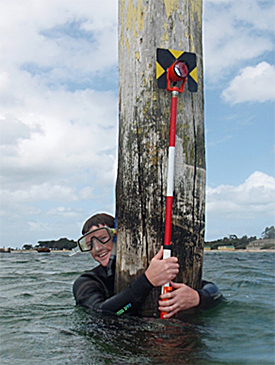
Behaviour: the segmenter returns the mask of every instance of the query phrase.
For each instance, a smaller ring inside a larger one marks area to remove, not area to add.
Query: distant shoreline
[[[273,249],[237,249],[233,250],[227,249],[219,249],[221,250],[216,249],[212,249],[212,250],[207,249],[203,251],[205,252],[203,253],[214,252],[257,252],[274,252],[275,254],[275,250]],[[9,252],[8,253],[36,253],[41,254],[41,252],[37,252],[36,250],[23,250],[19,249],[21,250],[12,250]],[[52,250],[47,254],[52,253],[68,253],[72,252],[72,250],[64,249],[62,250]],[[3,253],[7,253],[8,252],[1,252]]]
[[[49,252],[39,252],[36,250],[24,250],[18,249],[20,250],[11,250],[10,253],[40,253],[38,254],[45,253],[64,253],[71,252],[71,250],[64,249],[62,250],[52,250]]]
[[[237,249],[233,250],[227,249],[222,249],[218,250],[218,249],[207,250],[208,249],[204,250],[204,254],[206,252],[274,252],[275,254],[275,250],[273,249]]]

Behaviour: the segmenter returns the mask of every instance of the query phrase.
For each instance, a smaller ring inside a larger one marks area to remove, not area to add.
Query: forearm
[[[88,282],[76,283],[74,287],[74,296],[78,305],[95,310],[114,313],[117,315],[121,315],[125,313],[133,314],[137,314],[142,304],[153,287],[144,274],[143,274],[123,291],[107,299],[102,290],[92,282]]]
[[[112,312],[119,316],[125,313],[134,314],[138,314],[139,310],[149,293],[153,287],[144,274],[143,274],[129,286],[121,292],[104,301],[98,308],[102,310]]]

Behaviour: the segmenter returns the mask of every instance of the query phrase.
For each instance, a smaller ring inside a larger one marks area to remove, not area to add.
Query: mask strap
[[[117,243],[113,242],[113,245],[110,258],[108,264],[106,268],[107,274],[108,277],[113,276],[114,276],[115,272],[116,258],[116,244]]]

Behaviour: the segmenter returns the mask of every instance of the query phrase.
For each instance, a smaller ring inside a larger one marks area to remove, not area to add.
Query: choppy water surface
[[[256,253],[240,252],[206,252],[204,259],[204,278],[213,281],[219,286],[227,300],[227,304],[194,317],[187,318],[185,322],[176,320],[144,319],[124,317],[119,318],[105,316],[89,312],[82,308],[75,307],[72,292],[72,284],[81,272],[95,265],[90,255],[81,254],[69,257],[67,253],[9,253],[0,254],[1,277],[0,282],[1,323],[0,350],[0,364],[39,365],[75,364],[80,365],[96,364],[168,364],[217,365],[226,364],[273,365],[275,360],[274,353],[274,275],[275,253],[263,252]]]

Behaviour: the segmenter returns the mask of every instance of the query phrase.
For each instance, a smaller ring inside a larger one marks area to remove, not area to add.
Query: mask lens
[[[110,241],[113,237],[115,233],[115,229],[111,229],[107,227],[102,227],[89,232],[82,237],[78,240],[78,244],[80,248],[81,251],[84,252],[91,251],[95,242],[95,240],[101,243],[101,244],[105,244]]]
[[[92,250],[91,241],[91,237],[88,237],[91,235],[89,235],[81,237],[78,241],[78,245],[80,249],[82,252],[86,252]]]
[[[100,243],[105,244],[109,241],[111,237],[110,236],[109,230],[105,228],[103,228],[99,230],[93,235],[93,240],[95,239],[99,241]]]

